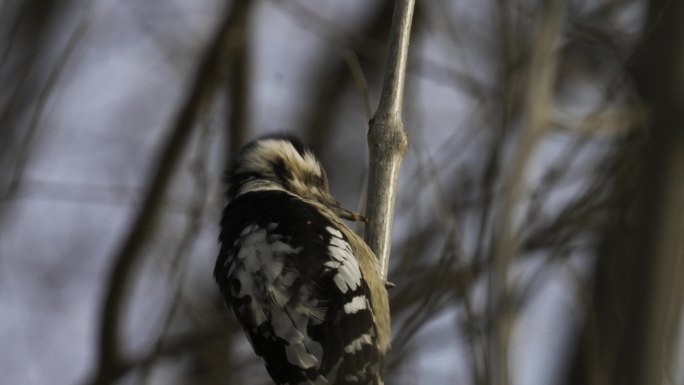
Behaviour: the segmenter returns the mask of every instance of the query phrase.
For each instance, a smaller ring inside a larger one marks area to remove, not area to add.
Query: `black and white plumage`
[[[381,360],[390,345],[390,326],[387,294],[376,258],[363,240],[344,223],[342,218],[359,220],[359,216],[342,208],[329,192],[326,174],[315,156],[296,139],[288,136],[270,136],[255,141],[244,147],[234,160],[228,172],[228,203],[221,222],[221,249],[215,267],[214,275],[223,296],[236,315],[257,355],[264,359],[268,372],[277,384],[382,384],[380,373]]]

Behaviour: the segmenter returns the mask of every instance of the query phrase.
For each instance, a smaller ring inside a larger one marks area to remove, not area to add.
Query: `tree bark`
[[[367,194],[367,211],[368,221],[365,234],[366,241],[380,261],[383,276],[386,280],[388,269],[394,208],[401,161],[408,147],[408,142],[401,118],[408,49],[415,0],[396,0],[390,35],[388,55],[380,101],[373,118],[369,123],[368,139],[370,156],[369,184]]]

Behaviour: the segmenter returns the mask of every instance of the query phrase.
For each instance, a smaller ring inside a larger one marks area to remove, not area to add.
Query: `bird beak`
[[[360,215],[360,214],[344,208],[337,202],[333,210],[339,217],[345,219],[356,222],[362,221],[367,223],[368,219]]]

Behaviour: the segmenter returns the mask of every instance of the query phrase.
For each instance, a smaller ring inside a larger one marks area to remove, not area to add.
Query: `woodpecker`
[[[225,301],[234,312],[256,354],[263,358],[268,372],[276,384],[362,384],[381,385],[381,361],[390,346],[390,318],[387,292],[377,259],[366,244],[343,220],[363,220],[361,216],[342,207],[330,193],[326,173],[314,154],[295,137],[287,135],[270,135],[256,140],[245,146],[233,160],[227,173],[227,203],[221,220],[220,249],[213,274]]]

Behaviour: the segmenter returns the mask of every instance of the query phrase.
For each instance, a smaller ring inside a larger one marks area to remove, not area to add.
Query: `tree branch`
[[[401,116],[410,32],[415,0],[396,0],[390,35],[389,46],[382,91],[379,104],[373,119],[369,123],[368,139],[370,155],[369,187],[367,193],[368,208],[367,213],[369,220],[365,234],[366,241],[380,261],[383,277],[387,277],[389,262],[390,244],[398,178],[401,161],[408,147],[408,141],[405,133]]]

